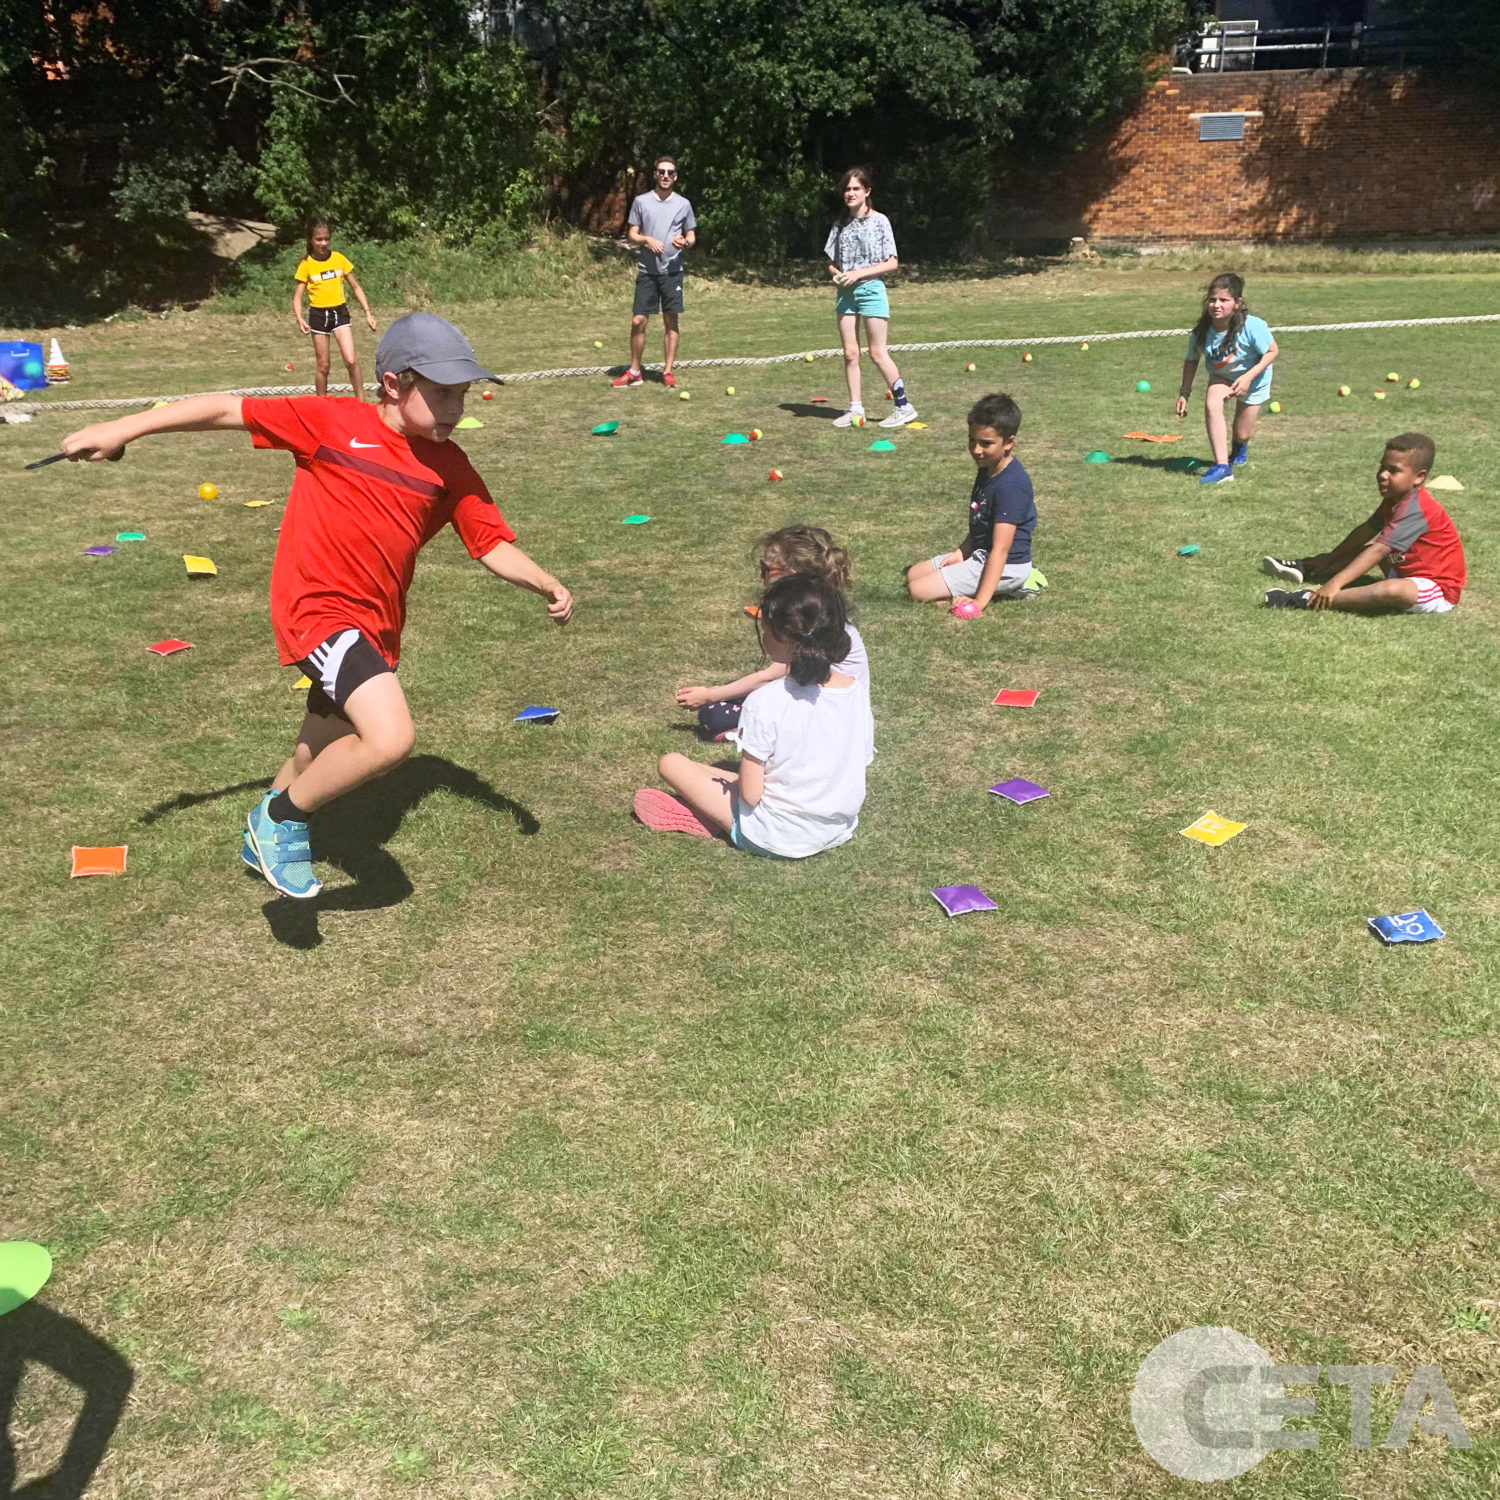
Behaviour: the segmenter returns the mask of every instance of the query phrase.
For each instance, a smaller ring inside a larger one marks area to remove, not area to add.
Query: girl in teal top
[[[1223,273],[1209,282],[1200,317],[1190,336],[1176,408],[1177,417],[1185,415],[1198,363],[1205,358],[1210,368],[1204,418],[1214,463],[1199,479],[1205,485],[1234,480],[1234,467],[1245,463],[1260,406],[1270,398],[1272,365],[1279,351],[1266,321],[1249,313],[1244,298],[1244,280],[1234,273]],[[1233,429],[1234,447],[1231,455],[1225,406],[1231,397],[1237,402]]]

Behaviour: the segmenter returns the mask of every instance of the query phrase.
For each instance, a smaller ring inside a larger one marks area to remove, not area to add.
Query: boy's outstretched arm
[[[540,595],[546,599],[549,617],[559,625],[566,624],[573,610],[572,596],[565,586],[545,571],[514,543],[501,542],[478,560],[497,578]]]
[[[145,436],[176,432],[245,430],[241,397],[225,395],[205,395],[192,397],[106,422],[93,424],[69,434],[61,441],[60,448],[71,460],[96,461],[120,456],[127,444]]]
[[[1383,562],[1394,550],[1377,536],[1353,554],[1353,561],[1347,561],[1313,593],[1308,601],[1308,607],[1315,610],[1330,608],[1333,600],[1346,586]],[[1332,556],[1335,565],[1349,543],[1349,538]],[[1363,527],[1351,534],[1351,539],[1361,530],[1368,534],[1368,528]]]
[[[991,600],[1002,576],[1016,530],[1015,523],[997,523],[993,528],[991,544],[973,600],[981,613]]]

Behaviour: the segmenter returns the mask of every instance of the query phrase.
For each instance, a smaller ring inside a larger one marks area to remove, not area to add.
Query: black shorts
[[[683,285],[684,271],[680,268],[672,272],[663,273],[639,269],[634,291],[633,314],[637,316],[648,316],[660,312],[680,314],[684,308]]]
[[[701,706],[698,711],[698,719],[701,730],[711,737],[716,737],[738,727],[743,706],[743,700],[722,700]]]
[[[343,706],[355,690],[374,677],[394,671],[361,631],[351,628],[332,635],[298,664],[312,681],[307,697],[306,712],[322,717],[337,717],[349,722]]]
[[[345,303],[335,307],[324,308],[310,307],[305,318],[313,334],[329,335],[339,328],[350,326],[350,307]]]

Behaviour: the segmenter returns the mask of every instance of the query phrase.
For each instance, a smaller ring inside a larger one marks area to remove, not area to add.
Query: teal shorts
[[[883,279],[873,278],[858,281],[851,286],[837,289],[836,314],[840,316],[851,314],[889,319],[890,313],[887,291]]]
[[[743,834],[741,827],[741,804],[737,793],[733,798],[733,815],[730,836],[732,844],[737,848],[750,854],[774,859],[786,858],[756,844]]]

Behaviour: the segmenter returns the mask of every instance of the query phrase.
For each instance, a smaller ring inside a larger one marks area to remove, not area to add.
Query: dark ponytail
[[[801,686],[825,684],[836,664],[848,658],[853,646],[847,631],[847,613],[842,594],[824,579],[808,574],[794,574],[781,578],[766,591],[761,603],[760,624],[793,648],[788,665],[790,675]]]

